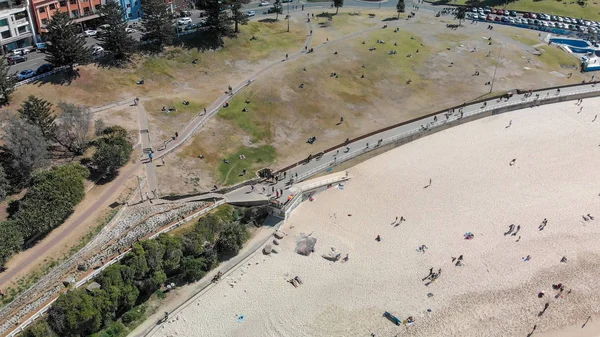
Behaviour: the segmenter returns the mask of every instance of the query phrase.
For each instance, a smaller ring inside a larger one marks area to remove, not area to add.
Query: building
[[[5,54],[15,49],[23,48],[32,46],[36,39],[35,29],[32,18],[29,12],[29,0],[0,0],[0,36],[1,54]]]
[[[89,28],[95,28],[99,23],[97,19],[100,18],[99,11],[105,2],[104,0],[32,0],[32,12],[35,17],[35,21],[38,28],[38,33],[43,33],[47,32],[46,27],[54,13],[59,10],[62,12],[67,12],[74,21],[81,24],[82,30]]]
[[[129,21],[136,21],[140,19],[142,15],[141,0],[120,0],[120,4],[121,6],[125,11],[125,19]]]

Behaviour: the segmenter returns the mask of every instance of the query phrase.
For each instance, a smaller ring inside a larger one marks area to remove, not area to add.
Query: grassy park
[[[456,31],[444,27],[448,19],[423,16],[418,20],[382,21],[395,15],[395,11],[376,11],[375,18],[368,15],[372,10],[351,14],[345,12],[333,17],[329,24],[313,26],[313,40],[310,45],[316,51],[281,64],[257,79],[246,89],[229,101],[230,105],[223,109],[171,160],[175,165],[158,172],[164,193],[207,190],[214,185],[223,186],[251,178],[250,174],[263,167],[283,167],[321,150],[340,143],[346,139],[446,107],[489,95],[489,87],[483,84],[490,80],[497,66],[497,73],[494,93],[517,88],[532,88],[579,81],[586,77],[574,71],[578,59],[553,46],[539,46],[538,32],[502,27],[492,34],[484,28],[466,24]],[[261,160],[239,161],[239,154],[253,153],[251,148],[257,149]],[[317,136],[315,145],[306,144],[306,138]],[[356,22],[356,30],[351,32],[352,22]],[[246,176],[240,176],[244,169],[248,170]],[[565,78],[573,71],[572,79]],[[389,26],[385,29],[381,28],[385,22]],[[472,76],[477,71],[481,72],[479,76]],[[341,116],[345,121],[338,125]]]

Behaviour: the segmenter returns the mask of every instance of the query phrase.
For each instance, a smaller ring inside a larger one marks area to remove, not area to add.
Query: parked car
[[[13,54],[16,55],[20,55],[22,56],[27,54],[31,52],[32,51],[28,48],[21,48],[23,49],[13,50]]]
[[[255,11],[248,11],[247,14],[248,17],[252,17],[256,15]]]
[[[487,21],[493,21],[494,19],[492,15],[488,15],[486,18]]]
[[[28,79],[35,76],[36,75],[35,71],[34,71],[30,69],[26,69],[17,74],[17,79],[20,81]]]
[[[501,17],[497,16],[494,18],[494,21],[498,21],[496,22],[501,21]]]
[[[101,25],[97,28],[102,29],[107,29],[111,26],[108,24],[104,24],[102,25]]]
[[[267,1],[261,1],[259,4],[259,6],[268,6],[269,4],[269,2]]]
[[[199,23],[195,24],[188,24],[184,29],[185,31],[194,30],[202,27],[203,26]]]
[[[191,17],[192,15],[190,11],[181,11],[180,13],[180,17]]]
[[[36,42],[35,47],[39,52],[45,52],[47,49],[47,44],[45,43],[37,43]]]
[[[125,27],[125,32],[129,34],[131,34],[135,32],[136,30],[132,28],[128,27],[126,29]]]
[[[510,16],[515,17],[517,16],[517,12],[514,11],[510,11]]]
[[[91,50],[92,50],[92,55],[99,55],[103,53],[104,53],[104,51],[103,47],[99,46],[95,45],[97,46],[93,46]]]
[[[496,12],[497,15],[503,15],[504,13],[505,12],[501,9],[498,9]]]
[[[46,73],[52,70],[53,70],[53,66],[51,64],[47,63],[44,63],[46,64],[42,64],[36,71],[37,76],[38,75]]]
[[[24,62],[27,61],[28,58],[26,56],[16,55],[8,55],[7,59],[9,63],[9,64],[14,65],[18,63]]]
[[[270,9],[269,7],[266,13],[269,14],[274,13],[276,12],[274,7],[270,7]],[[482,16],[482,19],[485,19],[485,16]]]
[[[90,30],[86,30],[82,33],[87,37],[91,37],[96,36],[98,32],[95,30],[88,29]]]
[[[186,18],[181,18],[177,20],[178,25],[187,25],[192,23],[192,19],[189,17],[184,17]]]

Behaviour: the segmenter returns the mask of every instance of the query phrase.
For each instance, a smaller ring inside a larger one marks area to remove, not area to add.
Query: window
[[[127,4],[127,8],[131,8],[131,4]]]
[[[6,30],[8,31],[4,31],[0,33],[1,37],[4,39],[10,38],[11,37],[11,33],[10,30]]]
[[[55,10],[56,8],[55,4],[50,4],[49,7],[50,10]]]
[[[78,2],[75,0],[70,0],[69,3],[73,5],[74,5]]]
[[[72,10],[71,13],[72,13],[72,17],[78,17],[79,15],[79,11],[77,10]]]
[[[81,2],[86,3],[84,2],[88,2],[88,0],[82,0]]]
[[[29,32],[29,26],[27,25],[23,25],[25,26],[18,27],[18,32],[19,34],[23,34]]]
[[[84,13],[86,14],[90,12],[90,8],[88,7],[84,7]]]
[[[9,2],[0,2],[0,10],[4,10],[9,9],[11,8],[9,4]]]
[[[98,4],[93,7],[97,10],[100,10],[102,5],[100,4]]]
[[[8,26],[8,19],[1,19],[0,22],[0,27]]]
[[[40,13],[44,13],[45,11],[45,7],[41,7],[39,8],[38,9],[39,14]]]
[[[67,4],[66,0],[61,1],[59,3],[60,7],[64,7],[68,5]]]
[[[131,18],[132,18],[132,13],[128,13],[128,17]]]
[[[27,18],[27,13],[26,11],[22,11],[24,12],[20,12],[15,14],[14,15],[15,20],[18,20]]]
[[[41,21],[42,25],[45,26],[47,25],[48,21],[48,19],[47,18],[43,18]]]

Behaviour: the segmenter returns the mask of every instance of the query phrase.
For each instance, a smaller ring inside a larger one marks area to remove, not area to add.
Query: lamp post
[[[502,51],[504,45],[502,44],[500,44],[500,48],[496,62],[493,77],[490,85],[490,89],[489,93],[492,93],[496,75],[497,71],[498,65]]]
[[[287,32],[290,32],[290,16],[289,12],[290,8],[289,10],[290,3],[288,1],[287,6]]]

